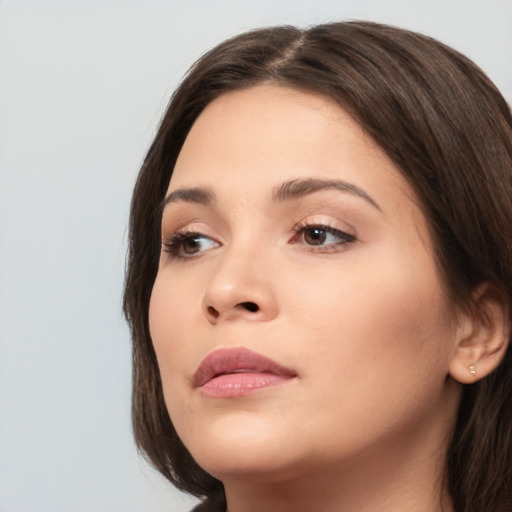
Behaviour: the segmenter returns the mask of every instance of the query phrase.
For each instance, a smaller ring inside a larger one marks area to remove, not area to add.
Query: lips
[[[217,349],[208,355],[202,362],[193,377],[193,384],[195,388],[200,388],[203,394],[216,397],[228,397],[245,395],[259,389],[273,387],[288,382],[298,375],[294,371],[281,365],[262,355],[245,348]]]

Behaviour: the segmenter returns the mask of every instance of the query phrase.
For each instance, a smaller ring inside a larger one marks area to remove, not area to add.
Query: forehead
[[[360,180],[364,167],[385,167],[389,178],[397,177],[400,182],[400,175],[387,156],[362,129],[339,105],[329,98],[279,86],[264,85],[225,94],[210,103],[197,119],[188,135],[177,160],[171,184],[201,179],[214,181],[219,175],[235,177],[237,173],[250,174],[262,180],[279,174],[295,177],[298,173],[331,175],[335,173],[350,173],[355,164],[359,164]]]

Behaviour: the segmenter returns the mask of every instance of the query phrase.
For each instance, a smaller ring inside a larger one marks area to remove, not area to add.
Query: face
[[[447,382],[448,367],[454,351],[457,330],[434,259],[429,228],[412,191],[389,158],[338,105],[326,98],[275,86],[260,86],[223,95],[208,106],[194,124],[180,153],[169,187],[162,222],[162,253],[150,303],[150,329],[162,377],[166,405],[179,436],[201,466],[221,480],[258,474],[270,479],[341,465],[357,456],[387,447],[394,452],[438,446],[451,427],[454,405]]]

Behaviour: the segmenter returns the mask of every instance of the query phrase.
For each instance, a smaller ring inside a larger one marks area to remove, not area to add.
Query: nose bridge
[[[217,264],[206,287],[203,302],[203,309],[209,321],[218,322],[225,319],[246,318],[251,320],[264,321],[272,320],[277,314],[277,302],[270,276],[271,264],[270,259],[263,248],[243,237],[236,242],[227,245],[218,257]]]

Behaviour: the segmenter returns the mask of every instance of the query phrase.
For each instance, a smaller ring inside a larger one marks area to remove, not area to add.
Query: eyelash
[[[297,244],[308,231],[316,230],[340,238],[339,242],[332,243],[325,245],[317,245],[304,243],[308,250],[317,253],[334,253],[345,248],[356,241],[356,237],[348,233],[333,227],[327,224],[311,224],[304,222],[293,228],[294,234],[291,239],[290,244]],[[175,259],[190,259],[204,251],[200,251],[191,253],[187,256],[179,253],[184,248],[184,243],[195,238],[196,239],[210,240],[214,245],[219,243],[201,232],[184,230],[171,233],[162,243],[162,247],[163,251]]]

